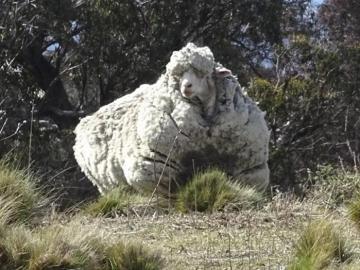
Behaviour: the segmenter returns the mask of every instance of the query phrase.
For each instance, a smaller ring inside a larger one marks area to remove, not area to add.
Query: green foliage
[[[283,97],[281,93],[278,88],[276,88],[274,84],[267,80],[259,78],[252,79],[252,81],[248,90],[248,94],[253,98],[260,101],[260,107],[264,110],[269,114],[273,115],[283,104]]]
[[[337,165],[340,156],[345,166],[353,165],[354,157],[353,152],[359,152],[359,147],[357,143],[357,118],[360,101],[358,93],[359,85],[358,74],[360,70],[360,51],[357,45],[350,47],[339,46],[335,49],[315,44],[309,36],[295,35],[287,48],[277,47],[274,74],[266,78],[253,78],[248,91],[249,95],[259,102],[260,107],[267,112],[267,118],[272,133],[270,144],[270,166],[273,182],[282,186],[301,184],[301,179],[305,178],[307,169],[315,170],[317,165],[325,162]]]
[[[296,244],[294,258],[289,267],[292,270],[314,270],[327,269],[326,267],[334,260],[341,262],[345,261],[349,256],[346,249],[345,242],[334,230],[332,225],[324,220],[318,220],[320,221],[315,221],[309,224]]]
[[[84,211],[88,213],[93,216],[99,216],[97,215],[106,216],[111,216],[117,213],[122,213],[130,206],[134,206],[145,202],[145,198],[138,193],[129,186],[124,184],[122,184],[115,188],[106,194],[105,194],[95,201],[86,206]]]
[[[253,188],[242,186],[236,183],[234,183],[227,177],[225,173],[217,169],[209,169],[205,171],[195,174],[193,178],[183,187],[179,190],[175,204],[176,209],[182,212],[198,211],[201,212],[211,212],[221,210],[230,205],[243,206],[249,206],[254,205],[262,199],[262,195]]]
[[[0,159],[0,201],[3,201],[0,216],[4,215],[11,218],[12,221],[24,221],[28,220],[45,200],[41,195],[35,185],[36,177],[28,170],[18,168],[7,159]],[[11,207],[7,207],[7,205],[11,205]],[[12,208],[11,213],[9,213]]]
[[[268,113],[269,120],[277,121],[273,123],[279,127],[287,121],[291,119],[289,112],[297,112],[306,110],[309,104],[316,96],[316,89],[313,88],[311,81],[295,77],[291,77],[283,82],[275,82],[260,78],[254,78],[251,83],[248,92],[249,95],[260,102],[260,107]]]

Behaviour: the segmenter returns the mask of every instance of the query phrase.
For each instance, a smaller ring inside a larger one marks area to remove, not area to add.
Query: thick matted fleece
[[[75,158],[85,174],[98,188],[101,193],[108,191],[123,181],[140,190],[152,190],[156,187],[159,192],[166,193],[175,189],[185,181],[196,171],[207,166],[214,166],[222,168],[235,180],[263,189],[269,184],[268,153],[269,132],[264,117],[265,113],[243,92],[236,78],[231,75],[220,78],[214,77],[217,92],[216,96],[215,113],[210,119],[204,116],[201,104],[184,99],[179,90],[179,78],[187,70],[192,68],[204,74],[211,72],[218,66],[209,47],[198,47],[191,43],[185,47],[173,53],[164,73],[153,85],[146,84],[142,85],[130,94],[124,96],[101,108],[95,114],[83,118],[75,130],[76,140],[74,147]]]

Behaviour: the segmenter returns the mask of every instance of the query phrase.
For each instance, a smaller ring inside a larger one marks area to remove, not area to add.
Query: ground
[[[1,161],[0,166],[0,251],[0,270],[20,269],[37,270],[62,269],[110,270],[207,269],[272,269],[313,270],[330,269],[351,270],[360,269],[360,179],[357,170],[344,170],[322,165],[303,182],[313,183],[302,187],[304,192],[301,198],[290,192],[260,193],[251,188],[236,184],[224,174],[212,169],[196,176],[178,193],[176,200],[168,200],[155,194],[141,194],[125,184],[91,202],[76,205],[63,211],[55,207],[54,197],[44,197],[36,186],[34,176],[27,171],[9,165],[8,161]],[[202,213],[190,209],[201,209],[208,212]],[[184,200],[195,204],[178,204]]]
[[[233,211],[210,214],[190,213],[192,214],[164,213],[160,214],[154,209],[149,209],[147,214],[143,216],[144,211],[143,207],[130,209],[128,215],[111,218],[84,218],[84,225],[92,227],[94,224],[114,237],[139,242],[147,246],[152,250],[159,250],[166,261],[166,269],[286,269],[292,259],[295,245],[306,225],[311,221],[318,219],[325,219],[334,224],[337,230],[346,238],[354,256],[360,252],[360,240],[358,232],[354,225],[347,217],[347,211],[344,205],[331,209],[312,199],[299,200],[290,195],[279,194],[259,209]],[[339,269],[335,264],[334,269]]]

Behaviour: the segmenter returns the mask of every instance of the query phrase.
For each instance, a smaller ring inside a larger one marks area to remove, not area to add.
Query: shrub
[[[111,216],[117,213],[124,213],[125,209],[129,207],[129,205],[134,205],[139,204],[145,202],[143,197],[129,186],[122,185],[115,188],[108,193],[102,196],[94,202],[91,203],[86,206],[85,211],[86,212],[93,216],[99,216],[97,215],[106,216]]]
[[[7,213],[12,217],[11,221],[27,221],[45,201],[43,197],[41,196],[39,190],[35,186],[35,176],[28,170],[21,169],[12,164],[8,159],[0,159],[0,199],[2,204],[12,204],[12,206],[6,210],[3,206],[0,211],[8,211],[12,207],[12,213]],[[5,213],[0,213],[1,217]],[[10,222],[9,218],[7,222]]]
[[[227,206],[231,205],[242,206],[246,206],[253,205],[262,199],[262,195],[252,188],[239,185],[241,184],[234,183],[227,177],[225,173],[217,169],[209,169],[203,172],[198,173],[182,188],[179,190],[175,204],[176,209],[182,212],[196,211],[203,212],[211,212],[223,209]]]
[[[334,230],[331,224],[330,224],[325,221],[322,220],[310,223],[301,236],[296,245],[295,256],[289,268],[292,270],[310,270],[325,269],[333,260],[344,262],[349,256],[346,250],[345,242]]]

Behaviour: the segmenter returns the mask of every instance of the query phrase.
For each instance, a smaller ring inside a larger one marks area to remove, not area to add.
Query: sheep
[[[74,131],[76,135],[74,150],[75,157],[81,169],[101,193],[106,193],[121,182],[127,183],[140,191],[155,191],[165,194],[172,193],[188,179],[195,170],[208,166],[217,166],[222,168],[237,181],[244,182],[262,189],[269,183],[269,171],[267,166],[269,133],[263,113],[250,98],[243,94],[242,89],[230,70],[226,69],[216,62],[210,49],[190,43],[180,50],[173,52],[164,74],[152,85],[146,84],[141,86],[133,92],[101,108],[92,115],[82,119]]]

